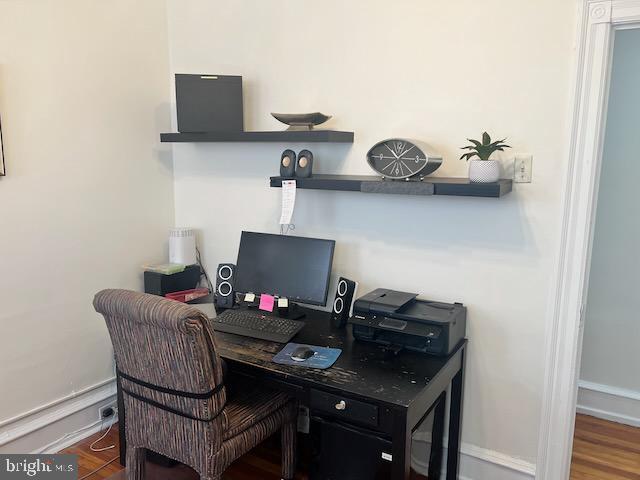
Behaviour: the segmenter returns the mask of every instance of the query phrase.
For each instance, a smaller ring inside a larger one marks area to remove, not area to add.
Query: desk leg
[[[449,421],[448,443],[447,464],[447,471],[446,480],[457,480],[459,473],[460,450],[463,400],[465,371],[466,351],[462,350],[461,368],[454,377],[451,384],[451,399]]]
[[[438,400],[433,412],[432,446],[429,458],[428,477],[429,480],[440,480],[443,460],[443,449],[445,414],[447,396],[446,391],[441,394]]]
[[[407,417],[406,412],[396,412],[394,416],[394,423],[392,441],[392,457],[391,475],[390,480],[408,480],[410,476],[411,444],[411,432],[407,425]]]
[[[119,462],[123,467],[126,466],[126,436],[125,413],[124,401],[121,386],[121,380],[119,375],[117,375],[117,400],[118,416],[119,438]]]

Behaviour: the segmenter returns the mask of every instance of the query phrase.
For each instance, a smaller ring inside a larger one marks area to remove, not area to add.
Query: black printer
[[[381,288],[373,291],[356,300],[353,309],[353,315],[349,320],[353,330],[353,334],[356,339],[381,344],[396,352],[405,349],[436,355],[448,355],[465,336],[466,324],[466,307],[459,303],[446,303],[417,299],[418,294],[395,291]]]

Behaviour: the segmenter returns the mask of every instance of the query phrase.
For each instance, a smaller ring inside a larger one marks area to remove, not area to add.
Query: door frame
[[[573,441],[582,340],[583,313],[585,308],[598,186],[601,165],[614,34],[616,29],[640,27],[640,0],[580,0],[579,12],[577,50],[577,68],[573,91],[573,100],[569,158],[563,201],[563,213],[560,248],[554,278],[546,340],[546,357],[544,389],[536,473],[536,480],[563,480],[569,478]]]

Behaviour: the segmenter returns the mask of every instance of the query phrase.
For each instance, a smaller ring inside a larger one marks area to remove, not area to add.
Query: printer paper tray
[[[430,325],[420,322],[410,321],[389,317],[382,317],[360,319],[354,316],[350,318],[349,323],[379,330],[382,330],[433,339],[438,339],[442,333],[442,327],[435,325]]]

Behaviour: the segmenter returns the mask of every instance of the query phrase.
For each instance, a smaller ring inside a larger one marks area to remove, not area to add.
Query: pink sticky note
[[[259,309],[265,311],[272,312],[274,307],[275,300],[274,296],[266,294],[261,294],[260,299]]]

